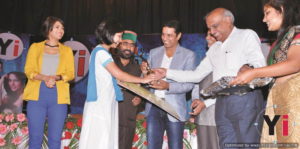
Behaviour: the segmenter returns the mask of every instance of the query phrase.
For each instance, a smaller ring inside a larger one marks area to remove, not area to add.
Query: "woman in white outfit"
[[[136,77],[120,70],[114,62],[109,51],[112,48],[116,48],[121,40],[123,29],[121,25],[114,19],[108,19],[101,22],[98,26],[95,32],[99,45],[93,49],[90,60],[88,86],[86,103],[85,103],[83,115],[83,124],[80,138],[79,147],[81,149],[118,149],[118,101],[122,101],[122,95],[120,89],[116,83],[116,79],[123,81],[137,83],[147,83],[155,79],[153,75],[143,78]]]

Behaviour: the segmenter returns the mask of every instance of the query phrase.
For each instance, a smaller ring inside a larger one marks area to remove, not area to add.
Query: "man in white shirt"
[[[240,69],[240,68],[247,69],[251,69],[247,65],[251,65],[254,67],[261,67],[266,65],[265,60],[260,47],[260,41],[256,33],[249,29],[239,29],[234,26],[234,17],[229,10],[222,8],[217,8],[210,12],[206,17],[206,23],[211,35],[217,39],[217,42],[212,45],[206,54],[206,56],[194,71],[184,71],[168,69],[157,69],[160,73],[170,79],[180,82],[199,82],[211,72],[213,73],[213,82],[225,76],[236,76]],[[226,148],[229,143],[259,143],[260,137],[261,120],[256,120],[256,117],[263,108],[263,98],[259,90],[253,90],[242,96],[238,95],[234,95],[218,97],[217,100],[208,100],[204,101],[205,108],[215,103],[215,116],[219,140],[220,148]],[[200,113],[199,110],[204,109],[197,107],[193,113]]]

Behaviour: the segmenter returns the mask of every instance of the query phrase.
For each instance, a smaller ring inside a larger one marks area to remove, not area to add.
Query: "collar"
[[[218,41],[222,43],[222,44],[226,43],[227,39],[228,41],[233,35],[234,37],[234,34],[239,30],[234,26],[231,32],[224,42]]]

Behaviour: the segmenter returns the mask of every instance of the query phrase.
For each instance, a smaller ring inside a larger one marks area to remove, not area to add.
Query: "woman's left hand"
[[[230,85],[239,85],[246,84],[253,80],[256,76],[255,75],[255,69],[250,69],[239,73],[238,74],[233,81],[230,82]]]
[[[56,82],[55,83],[55,78],[51,76],[50,76],[49,80],[45,81],[46,86],[49,88],[53,88]]]

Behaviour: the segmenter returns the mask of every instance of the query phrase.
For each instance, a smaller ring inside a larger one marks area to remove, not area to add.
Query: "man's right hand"
[[[191,105],[192,112],[189,113],[194,116],[195,116],[201,113],[201,111],[205,108],[207,107],[205,106],[204,102],[199,99],[195,99],[195,101],[194,99]]]
[[[132,99],[132,103],[134,106],[138,106],[141,102],[141,98],[137,96],[136,96]]]

